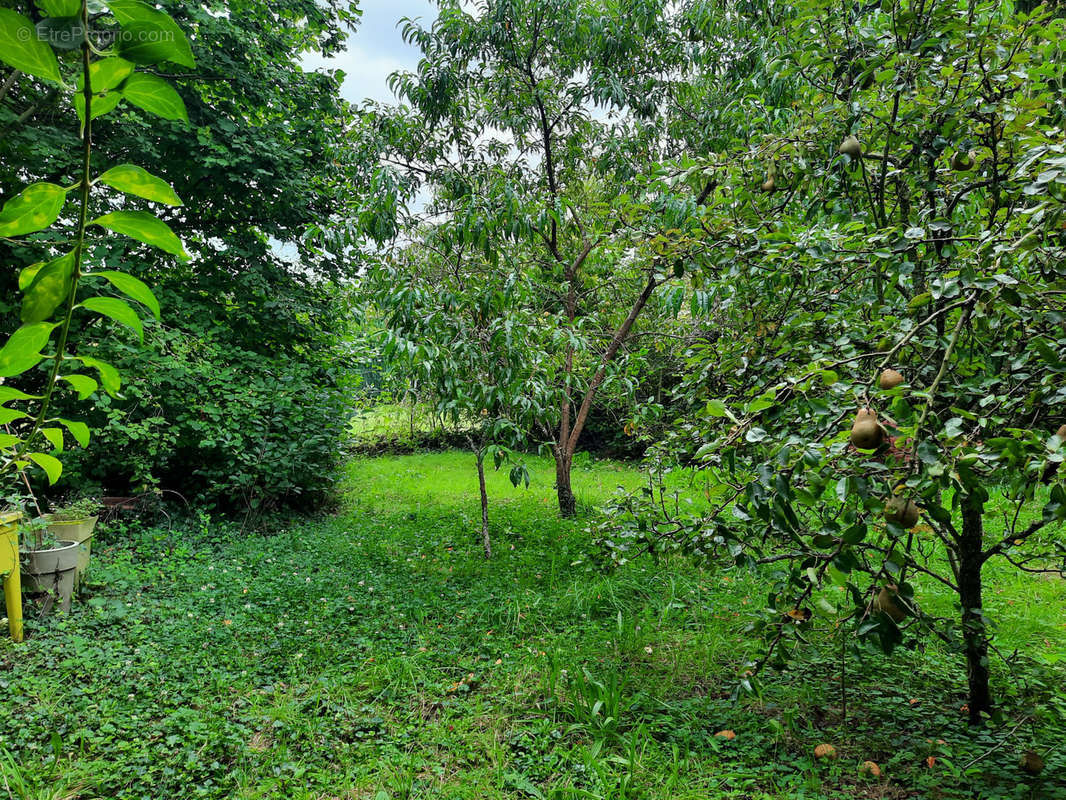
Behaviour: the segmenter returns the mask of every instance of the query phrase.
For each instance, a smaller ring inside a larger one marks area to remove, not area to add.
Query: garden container
[[[92,516],[77,520],[53,520],[51,515],[44,515],[44,519],[48,524],[48,530],[57,540],[74,542],[85,545],[78,554],[76,583],[80,581],[89,565],[92,537],[97,521],[97,516]]]
[[[57,547],[44,550],[25,550],[21,552],[22,568],[22,581],[27,593],[47,593],[48,597],[42,609],[44,613],[48,612],[57,600],[60,604],[60,608],[65,612],[69,612],[75,584],[78,560],[82,547],[80,543],[69,541],[60,541]]]
[[[0,512],[0,580],[3,584],[9,631],[14,641],[19,642],[23,640],[23,630],[18,543],[18,524],[21,517],[18,512]]]

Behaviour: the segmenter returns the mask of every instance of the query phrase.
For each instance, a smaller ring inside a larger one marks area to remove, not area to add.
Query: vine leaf
[[[85,300],[81,303],[82,307],[108,317],[134,330],[138,335],[142,344],[144,338],[143,325],[138,315],[125,301],[111,297],[93,297]]]
[[[77,442],[83,447],[87,447],[90,440],[90,428],[86,423],[79,421],[60,418],[57,421],[67,428],[67,429]]]
[[[18,283],[18,287],[20,291],[25,292],[33,282],[38,272],[45,266],[47,262],[37,262],[22,269],[19,274]]]
[[[138,64],[152,64],[168,61],[190,68],[195,68],[196,63],[184,32],[167,14],[152,8],[137,0],[110,0],[108,4],[110,11],[123,29],[118,44],[120,55]]]
[[[89,70],[90,84],[94,94],[92,109],[92,119],[102,116],[114,109],[123,99],[122,91],[113,91],[134,73],[135,65],[127,60],[117,57],[109,57],[92,63]],[[79,119],[84,125],[85,119],[85,99],[81,91],[84,86],[84,74],[78,78],[77,87],[79,92],[74,95],[74,104]]]
[[[28,394],[12,387],[0,385],[0,405],[15,400],[27,400],[40,399],[40,396]]]
[[[32,22],[24,16],[12,10],[0,8],[0,60],[25,73],[63,86],[64,84],[57,59],[52,49],[39,38]]]
[[[38,231],[48,227],[58,219],[66,199],[66,189],[55,184],[47,183],[37,183],[28,187],[19,194],[5,203],[0,214],[0,236],[5,237],[17,236]]]
[[[135,73],[127,79],[121,90],[124,97],[130,102],[146,111],[166,119],[188,122],[188,116],[184,102],[175,89],[166,81],[158,76],[142,73]]]
[[[24,323],[40,322],[49,318],[70,293],[75,265],[74,253],[72,252],[53,260],[37,270],[30,285],[26,288],[21,310],[21,318]]]
[[[46,344],[55,325],[50,323],[39,322],[31,324],[24,324],[13,333],[0,351],[0,377],[6,378],[21,374],[41,361],[43,357],[40,351]]]
[[[61,17],[50,17],[43,19],[35,25],[35,29],[39,40],[46,43],[56,50],[69,51],[80,49],[85,37],[85,29],[80,16],[70,15]]]
[[[80,374],[72,374],[70,375],[61,375],[59,378],[68,382],[78,395],[78,400],[85,400],[95,392],[99,387],[99,383],[94,379],[88,376]]]
[[[64,439],[62,429],[56,428],[42,428],[40,432],[53,446],[56,451],[62,452],[64,448]]]
[[[61,475],[62,471],[62,465],[60,461],[54,457],[43,453],[29,453],[28,458],[34,462],[44,470],[48,478],[50,485],[55,484]]]
[[[121,377],[117,369],[109,363],[87,356],[76,356],[75,358],[80,361],[87,367],[92,368],[97,370],[100,376],[100,382],[107,393],[113,397],[117,395],[121,387]]]
[[[136,301],[148,307],[157,320],[161,320],[161,311],[160,304],[151,290],[143,281],[131,275],[116,271],[100,271],[91,275],[105,278],[119,291]]]
[[[102,277],[106,279],[119,291],[136,301],[148,307],[157,320],[161,320],[161,313],[160,304],[151,290],[143,281],[131,275],[116,271],[102,271],[91,274],[95,277]]]
[[[110,92],[93,96],[91,119],[95,119],[108,113],[116,108],[123,99],[123,95],[118,92]],[[75,109],[79,120],[84,126],[85,118],[85,99],[83,94],[75,94],[74,101]]]
[[[89,74],[92,91],[97,94],[108,91],[117,87],[133,74],[135,67],[133,63],[119,57],[109,57],[94,62],[90,65]],[[80,91],[84,85],[84,76],[78,79],[77,87]]]
[[[191,260],[180,240],[173,232],[168,225],[149,212],[141,211],[116,211],[99,217],[91,223],[159,248],[185,261]]]
[[[20,411],[3,407],[0,407],[0,425],[6,425],[18,419],[25,418],[29,416],[27,413]]]
[[[36,0],[36,3],[44,15],[51,17],[70,17],[80,15],[81,5],[80,0]]]
[[[169,184],[140,167],[128,163],[111,168],[104,173],[96,180],[120,191],[140,197],[150,201],[173,206],[179,206],[183,203]]]

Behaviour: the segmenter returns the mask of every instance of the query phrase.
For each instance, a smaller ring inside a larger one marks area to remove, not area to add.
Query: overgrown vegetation
[[[952,654],[935,641],[923,650],[840,658],[841,635],[820,640],[757,697],[730,699],[736,676],[759,646],[744,633],[769,585],[746,570],[702,570],[679,560],[634,563],[608,576],[571,567],[588,549],[583,523],[555,518],[551,458],[530,459],[532,487],[515,490],[503,474],[487,474],[495,510],[493,561],[485,562],[477,545],[477,483],[466,452],[359,460],[349,465],[345,507],[335,518],[277,528],[267,536],[249,537],[222,523],[167,530],[113,523],[99,534],[91,593],[70,617],[36,623],[28,647],[0,643],[0,678],[6,695],[1,773],[18,798],[68,795],[83,798],[449,797],[758,798],[810,797],[1061,798],[1066,706],[1061,695],[1066,647],[1060,612],[1066,586],[997,569],[989,602],[1004,652],[1019,651],[1016,676],[997,674],[997,688],[1015,710],[1002,727],[973,734],[964,725],[965,677]],[[606,461],[575,467],[574,486],[582,507],[601,505],[617,485],[636,489],[644,478],[634,469]],[[1017,766],[1018,753],[1031,746],[1047,756],[1043,777],[1028,777]],[[840,758],[824,763],[812,755],[820,743],[833,743]],[[859,765],[876,761],[884,777],[861,777]]]
[[[824,0],[438,0],[433,16],[397,23],[417,62],[387,78],[397,103],[347,104],[338,71],[307,71],[308,57],[340,54],[361,15],[351,0],[13,0],[0,9],[0,280],[0,560],[13,639],[21,639],[20,596],[34,612],[26,646],[0,640],[0,791],[17,798],[278,797],[784,798],[791,797],[1065,798],[1066,516],[1066,14],[1058,3],[902,0],[844,6]]]
[[[69,344],[115,366],[126,377],[120,397],[95,396],[91,411],[77,410],[98,434],[91,451],[66,455],[67,476],[58,491],[96,487],[98,494],[125,495],[158,487],[232,513],[276,506],[316,507],[329,493],[338,464],[336,445],[345,422],[343,335],[346,295],[336,284],[348,271],[349,261],[314,250],[303,237],[309,227],[327,218],[337,203],[337,153],[349,108],[340,97],[338,76],[303,71],[301,51],[335,52],[358,14],[353,4],[337,3],[327,8],[301,2],[238,2],[196,5],[175,0],[162,4],[189,38],[187,63],[165,63],[155,70],[169,76],[178,93],[167,101],[183,105],[180,117],[155,121],[131,102],[122,102],[94,122],[94,149],[148,166],[172,187],[184,206],[163,216],[195,257],[188,266],[110,237],[90,236],[85,259],[95,269],[124,268],[153,287],[166,314],[165,324],[146,323],[145,341],[118,331],[102,341],[95,329],[73,331]],[[54,111],[62,96],[49,81],[7,69],[0,78],[0,193],[5,198],[26,179],[74,182],[79,127]],[[37,234],[22,240],[0,239],[0,256],[5,264],[0,305],[10,332],[19,269],[40,260],[40,247],[59,247],[49,235]],[[115,33],[93,10],[95,45],[106,47]],[[40,3],[16,0],[14,8],[34,23],[47,11]],[[59,397],[59,416],[74,415],[75,406]]]

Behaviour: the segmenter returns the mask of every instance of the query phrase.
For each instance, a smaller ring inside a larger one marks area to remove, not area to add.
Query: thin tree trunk
[[[558,440],[553,448],[556,464],[556,486],[560,513],[563,518],[573,517],[576,513],[576,503],[571,486],[571,469],[573,456],[596,394],[606,376],[608,368],[628,336],[633,325],[659,283],[650,275],[644,288],[631,307],[625,319],[615,332],[583,397],[581,404],[571,423],[570,410],[571,399],[568,392],[563,399]],[[572,351],[567,351],[566,376],[572,373]]]
[[[490,559],[492,554],[489,529],[488,506],[488,500],[484,467],[484,448],[482,447],[476,451],[476,457],[480,491],[481,513],[481,537],[486,559]]]
[[[983,538],[983,503],[968,495],[962,502],[962,532],[959,549],[959,567],[958,582],[964,645],[967,664],[969,721],[971,725],[980,724],[982,712],[991,713],[992,707],[989,681],[990,675],[988,661],[988,638],[982,611],[982,569],[984,557],[982,550]]]
[[[554,450],[556,465],[556,486],[560,515],[564,518],[570,518],[576,516],[576,500],[571,488],[571,471],[573,454],[558,446]]]

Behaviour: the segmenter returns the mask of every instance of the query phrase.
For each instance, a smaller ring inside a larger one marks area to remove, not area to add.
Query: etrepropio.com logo
[[[44,20],[32,29],[23,27],[18,29],[17,36],[19,40],[25,42],[35,38],[61,50],[77,49],[86,41],[86,28],[79,19],[48,19]],[[120,49],[176,41],[174,32],[154,27],[139,28],[134,26],[130,28],[101,30],[89,29],[89,35],[95,45],[99,47],[118,45]]]

